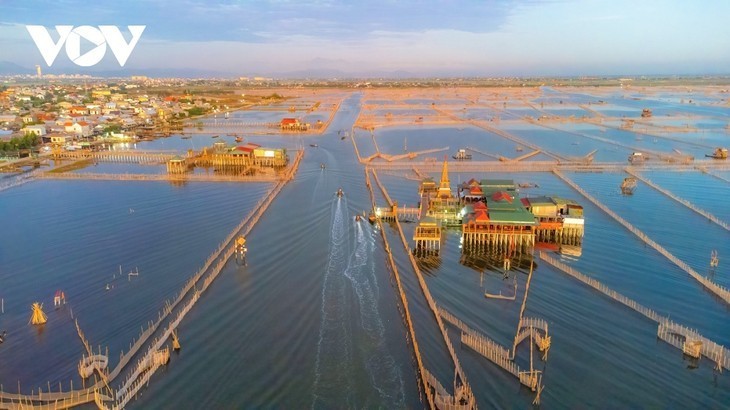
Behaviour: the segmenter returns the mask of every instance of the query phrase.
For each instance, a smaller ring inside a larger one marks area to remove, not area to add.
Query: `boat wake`
[[[359,350],[362,356],[362,360],[373,387],[378,391],[381,401],[377,406],[401,408],[405,406],[404,386],[400,371],[386,344],[385,335],[385,329],[378,310],[378,298],[379,290],[375,273],[375,265],[373,257],[375,242],[372,232],[368,230],[367,237],[363,224],[356,224],[355,250],[345,271],[345,276],[349,279],[357,296],[361,325],[364,332],[363,345]]]
[[[347,316],[349,304],[345,290],[346,281],[342,274],[346,269],[349,247],[347,236],[347,212],[346,201],[342,198],[336,198],[333,202],[333,213],[330,243],[330,252],[322,289],[322,297],[321,318],[315,365],[315,376],[312,407],[352,407],[351,399],[353,394],[354,383],[351,371],[353,366],[350,322]]]

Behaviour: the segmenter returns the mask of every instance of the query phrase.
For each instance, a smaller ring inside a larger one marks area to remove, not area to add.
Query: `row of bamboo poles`
[[[389,265],[395,279],[403,310],[402,311],[404,321],[408,330],[408,334],[413,346],[413,350],[418,369],[418,377],[422,384],[421,388],[427,399],[429,409],[435,409],[434,398],[430,391],[428,379],[429,372],[425,368],[423,364],[422,357],[412,320],[407,297],[403,288],[399,272],[392,255],[385,229],[383,229],[382,222],[378,220],[379,228],[384,245],[384,249],[388,258]],[[366,186],[369,192],[372,206],[375,209],[376,203],[368,170],[366,168],[365,173]]]
[[[286,174],[284,179],[277,184],[261,199],[250,213],[236,226],[213,254],[209,257],[204,266],[185,286],[178,296],[173,305],[167,305],[166,314],[171,313],[174,307],[190,290],[194,289],[193,295],[188,303],[178,314],[175,320],[167,326],[163,334],[150,347],[144,358],[139,362],[136,370],[128,377],[126,382],[117,390],[118,398],[112,408],[122,408],[150,378],[156,368],[148,365],[154,356],[176,328],[181,321],[199,299],[200,294],[206,290],[218,276],[235,250],[230,244],[237,235],[248,235],[268,207],[284,186],[294,175],[303,156],[303,152],[299,151],[292,168]],[[214,260],[218,260],[211,272],[202,282],[201,288],[197,289],[197,284]]]
[[[721,220],[709,212],[702,209],[684,199],[679,197],[666,189],[656,184],[644,176],[636,172],[631,167],[626,167],[625,172],[635,177],[651,187],[672,199],[678,202],[723,228],[726,230],[730,231],[730,225],[727,223]]]
[[[274,182],[282,178],[274,175],[217,175],[195,174],[171,174],[167,173],[163,174],[97,173],[51,173],[45,172],[37,175],[38,179],[70,180],[93,180],[116,181],[160,181],[183,182]]]
[[[89,402],[94,400],[94,393],[105,383],[113,381],[127,366],[130,361],[138,352],[146,342],[156,331],[164,320],[172,313],[174,309],[198,283],[203,275],[220,256],[225,251],[225,257],[217,264],[215,276],[207,278],[203,285],[203,289],[207,288],[220,271],[234,251],[229,245],[239,233],[247,235],[286,183],[294,177],[303,156],[303,151],[299,151],[293,164],[278,183],[258,202],[254,208],[229,234],[219,246],[208,258],[203,265],[186,283],[171,302],[166,300],[162,311],[158,313],[158,320],[147,322],[147,329],[142,328],[139,337],[131,342],[129,351],[120,353],[120,360],[116,367],[107,375],[107,380],[101,381],[86,389],[55,393],[50,398],[47,393],[45,399],[40,393],[40,389],[38,395],[11,394],[0,392],[0,399],[9,400],[13,403],[0,403],[4,405],[12,406],[15,402],[26,403],[28,407],[39,408],[38,402],[48,402],[55,399],[58,408],[69,408],[63,403],[71,403],[75,405]],[[84,337],[79,327],[76,328],[88,353],[92,350]],[[139,377],[139,371],[136,378],[127,377],[132,384]],[[164,342],[168,338],[158,338],[154,343]],[[186,313],[193,305],[189,305],[182,311]],[[192,300],[195,300],[198,290],[196,288]],[[177,326],[171,326],[165,331],[171,331]],[[178,316],[179,321],[184,317],[184,313]],[[104,401],[112,399],[104,397]],[[79,401],[81,397],[85,400]]]
[[[608,297],[622,304],[643,315],[651,320],[656,322],[668,332],[678,335],[682,335],[687,340],[696,340],[702,342],[702,354],[726,369],[730,369],[730,350],[701,335],[696,331],[671,321],[668,317],[661,315],[629,298],[609,288],[595,279],[589,277],[541,251],[539,254],[540,259],[557,269],[563,272],[598,291]],[[671,339],[666,340],[672,345]],[[662,334],[662,328],[658,332]]]
[[[699,282],[706,288],[730,305],[730,290],[699,274],[687,264],[676,257],[663,247],[651,239],[641,231],[622,218],[602,203],[589,194],[578,185],[559,171],[554,170],[553,173],[577,191],[587,199],[627,229],[633,233],[648,245],[664,256]]]
[[[395,224],[403,245],[408,256],[417,278],[423,294],[435,318],[456,370],[456,374],[460,380],[463,386],[463,394],[462,398],[474,407],[476,406],[474,397],[464,372],[459,361],[438,310],[438,308],[428,288],[418,265],[409,247],[401,226],[399,222],[395,220]],[[384,197],[389,198],[385,189],[379,180],[376,171],[372,170],[373,175],[376,182],[380,189],[384,193]],[[459,400],[460,397],[455,396],[455,400]],[[389,201],[389,206],[393,203]]]

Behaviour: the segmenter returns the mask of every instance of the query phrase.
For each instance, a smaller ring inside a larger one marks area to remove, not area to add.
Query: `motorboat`
[[[359,214],[355,216],[355,221],[358,222],[362,219],[361,218]]]
[[[336,195],[341,198],[344,194],[342,188],[338,188]]]
[[[312,147],[317,148],[318,146],[318,144],[309,144],[311,148]]]
[[[327,166],[323,163],[320,163],[320,168],[324,170],[326,167]]]

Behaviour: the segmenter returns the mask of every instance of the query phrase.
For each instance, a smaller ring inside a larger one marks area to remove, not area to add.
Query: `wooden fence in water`
[[[162,312],[159,311],[157,320],[148,322],[147,329],[143,329],[138,339],[133,340],[127,353],[121,352],[118,365],[108,374],[107,378],[86,389],[55,393],[37,394],[11,394],[0,391],[0,409],[4,406],[11,408],[67,408],[96,400],[101,403],[113,401],[112,408],[121,408],[135,396],[130,393],[133,389],[135,393],[145,386],[154,372],[151,366],[145,366],[168,339],[170,334],[198,300],[199,292],[204,291],[213,282],[234,252],[231,243],[238,234],[247,235],[253,228],[286,183],[294,177],[303,156],[303,151],[300,151],[291,167],[284,176],[257,204],[254,208],[229,234],[209,257],[201,268],[186,283],[171,303],[166,299]],[[175,319],[166,327],[161,336],[156,338],[123,383],[115,397],[108,397],[98,394],[98,389],[116,379],[165,320],[170,316],[177,305],[183,301],[191,290],[195,290],[188,302],[178,313]],[[201,290],[197,290],[198,283],[216,260],[218,261],[208,276],[203,280]],[[91,349],[79,327],[78,331],[87,352]]]
[[[574,182],[558,171],[554,169],[553,173],[577,191],[604,212],[610,216],[648,245],[664,256],[699,282],[707,289],[730,305],[730,290],[722,286],[699,274],[687,264],[679,259],[638,229],[611,210],[609,208],[589,194]]]
[[[730,369],[730,350],[704,337],[696,331],[671,321],[670,319],[609,288],[597,280],[587,276],[541,251],[539,255],[540,259],[557,269],[587,285],[610,298],[654,321],[659,323],[658,336],[683,351],[684,342],[698,341],[702,343],[701,353],[709,359],[726,369]]]
[[[648,178],[636,172],[630,167],[626,167],[625,172],[635,177],[656,190],[670,198],[678,202],[723,228],[726,230],[730,231],[730,225],[727,223],[721,220],[711,213],[700,208],[685,199],[679,197],[673,193],[649,180]]]
[[[447,332],[437,306],[425,282],[425,281],[406,239],[399,221],[395,220],[394,222],[405,250],[408,256],[415,273],[422,292],[436,320],[445,344],[454,364],[457,376],[462,384],[454,393],[454,399],[455,403],[462,401],[472,404],[476,406],[474,397],[466,377]],[[376,182],[386,198],[389,198],[384,187],[380,182],[375,171],[372,170]],[[455,396],[460,392],[463,396]]]

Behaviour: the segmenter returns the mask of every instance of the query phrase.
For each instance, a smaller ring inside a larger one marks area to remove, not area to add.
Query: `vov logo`
[[[142,25],[126,26],[132,35],[131,40],[128,44],[117,26],[101,25],[98,28],[86,25],[76,27],[69,25],[59,25],[55,26],[59,36],[58,42],[53,41],[48,31],[44,26],[28,25],[26,27],[45,61],[49,67],[53,64],[61,49],[65,45],[66,53],[70,60],[79,66],[88,67],[95,65],[103,59],[108,45],[119,63],[123,67],[140,38],[146,26]],[[96,46],[81,56],[81,37]]]

